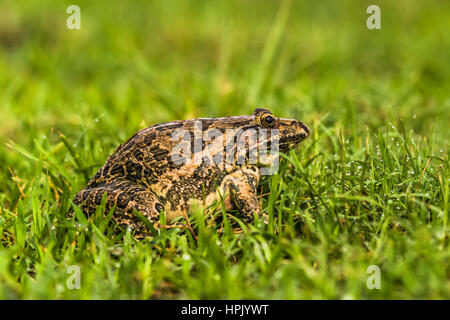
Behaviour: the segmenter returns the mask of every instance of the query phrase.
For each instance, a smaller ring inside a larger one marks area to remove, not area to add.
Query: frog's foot
[[[163,211],[164,207],[153,193],[143,187],[132,182],[121,181],[110,185],[85,189],[76,195],[74,199],[74,203],[79,206],[87,216],[95,214],[97,207],[101,205],[102,199],[106,192],[105,213],[107,213],[114,208],[112,219],[120,229],[130,229],[135,232],[135,236],[139,238],[144,234],[149,234],[145,225],[135,213],[135,210],[139,212],[157,228],[160,228],[159,221],[160,213]]]
[[[269,217],[267,213],[265,212],[261,212],[260,217],[264,222],[265,224],[269,224]]]
[[[248,220],[253,220],[253,214],[255,213],[269,223],[267,214],[263,213],[257,197],[256,189],[259,179],[259,168],[250,166],[234,172],[225,178],[225,189],[229,195],[228,202],[228,207],[237,209],[244,214]]]

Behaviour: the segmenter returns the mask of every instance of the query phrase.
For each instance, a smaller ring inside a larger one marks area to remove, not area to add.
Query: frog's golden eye
[[[260,122],[262,126],[271,128],[274,127],[276,122],[275,119],[272,114],[268,113],[265,113],[260,116]]]

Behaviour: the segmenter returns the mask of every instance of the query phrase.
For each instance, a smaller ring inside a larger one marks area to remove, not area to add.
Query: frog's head
[[[303,122],[293,119],[278,118],[272,114],[272,112],[266,109],[258,108],[253,113],[253,117],[255,122],[260,128],[267,129],[268,133],[267,138],[267,142],[269,146],[278,144],[280,152],[287,152],[295,147],[309,136],[310,130]]]
[[[309,136],[309,129],[303,122],[293,119],[278,118],[267,109],[257,108],[252,115],[217,118],[200,118],[174,123],[165,124],[163,128],[171,138],[173,149],[171,156],[180,157],[180,162],[189,162],[191,156],[197,164],[208,158],[205,162],[219,164],[226,160],[226,164],[259,163],[265,166],[278,159],[278,151],[285,153],[292,149]]]

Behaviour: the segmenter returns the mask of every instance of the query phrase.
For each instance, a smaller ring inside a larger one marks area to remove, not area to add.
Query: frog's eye
[[[271,127],[275,126],[275,119],[272,115],[268,113],[265,113],[260,116],[260,122],[262,126],[267,127]]]

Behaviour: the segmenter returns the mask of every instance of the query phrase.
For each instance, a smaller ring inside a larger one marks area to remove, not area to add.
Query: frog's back
[[[137,132],[127,141],[118,147],[108,158],[105,163],[97,172],[85,188],[90,188],[109,184],[117,180],[127,180],[137,182],[141,182],[145,177],[149,179],[161,174],[163,168],[170,166],[169,158],[172,147],[171,135],[175,130],[183,127],[184,121],[174,121],[148,127]]]

